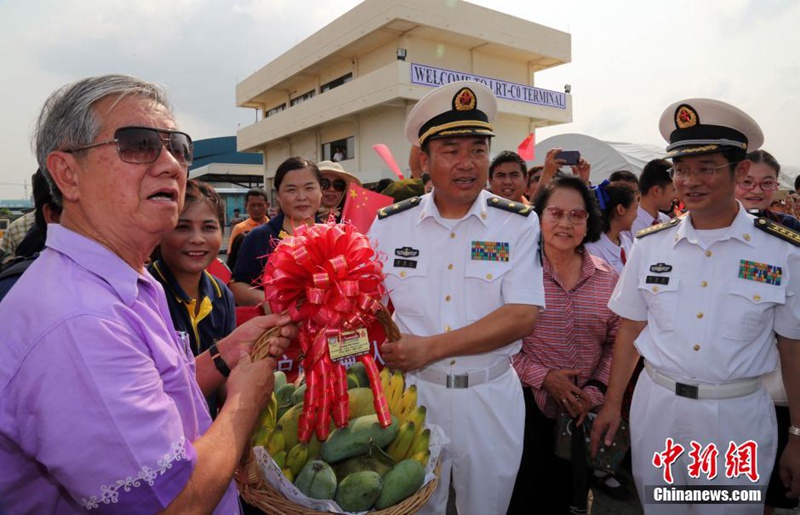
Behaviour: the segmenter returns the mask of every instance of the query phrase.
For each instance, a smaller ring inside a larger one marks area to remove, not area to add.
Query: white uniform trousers
[[[646,515],[702,514],[707,515],[730,514],[763,514],[763,504],[646,504],[645,486],[666,486],[663,477],[663,469],[653,466],[654,453],[664,453],[667,437],[684,447],[684,452],[672,465],[673,485],[735,485],[744,488],[762,490],[761,499],[765,497],[776,452],[777,436],[775,412],[772,400],[764,388],[747,396],[722,400],[700,400],[681,397],[653,381],[646,371],[639,376],[631,407],[631,440],[633,475]],[[758,482],[754,483],[744,475],[734,478],[726,478],[725,455],[730,441],[739,446],[749,440],[757,442],[757,460]],[[702,471],[699,478],[689,478],[688,467],[692,461],[689,455],[692,439],[705,448],[713,442],[718,450],[716,478],[711,482]]]
[[[419,379],[413,373],[407,374],[408,384],[416,384],[418,389],[418,403],[427,406],[427,421],[442,427],[450,442],[446,449],[438,485],[432,496],[418,513],[425,515],[444,515],[446,508],[452,470],[458,515],[505,515],[509,506],[522,453],[525,417],[525,408],[520,380],[513,368],[490,382],[463,389],[448,388]]]

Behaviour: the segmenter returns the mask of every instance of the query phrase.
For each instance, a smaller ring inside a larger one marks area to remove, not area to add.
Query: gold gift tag
[[[344,359],[369,353],[370,345],[367,330],[366,328],[361,328],[354,331],[348,331],[342,332],[337,336],[332,336],[328,338],[329,352],[330,358],[334,361],[339,361]]]

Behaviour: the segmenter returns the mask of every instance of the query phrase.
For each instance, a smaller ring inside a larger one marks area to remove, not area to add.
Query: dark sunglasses
[[[118,156],[123,162],[135,164],[147,164],[155,162],[159,158],[162,147],[167,146],[170,152],[180,164],[187,167],[193,163],[193,145],[191,137],[184,132],[132,126],[117,129],[114,134],[114,139],[68,150],[64,152],[73,153],[97,147],[116,143]]]
[[[341,192],[345,190],[347,184],[344,180],[340,179],[336,179],[332,181],[324,177],[320,182],[322,190],[328,189],[332,186],[335,190]]]

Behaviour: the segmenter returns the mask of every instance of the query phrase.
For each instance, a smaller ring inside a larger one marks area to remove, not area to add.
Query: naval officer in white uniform
[[[661,117],[660,128],[674,165],[671,171],[677,193],[689,211],[687,216],[641,231],[608,306],[623,317],[616,341],[606,402],[593,427],[592,443],[595,447],[604,435],[607,442],[618,426],[621,397],[639,354],[645,358],[646,369],[637,382],[630,418],[634,478],[646,513],[762,513],[763,504],[650,504],[653,496],[645,487],[666,486],[664,453],[668,438],[685,450],[670,467],[674,485],[733,485],[765,492],[776,450],[776,426],[772,400],[758,379],[777,367],[778,355],[773,336],[777,335],[792,417],[791,440],[783,457],[785,479],[795,494],[800,493],[800,378],[800,251],[798,234],[748,214],[734,196],[734,185],[750,168],[744,153],[759,148],[764,138],[756,122],[736,107],[711,99],[688,99],[669,106]],[[704,450],[716,446],[716,477],[712,478],[710,454],[705,469],[690,470],[693,440]],[[757,444],[756,455],[748,456],[748,441]]]
[[[497,101],[489,89],[475,82],[456,82],[437,88],[422,98],[409,115],[406,126],[408,140],[421,147],[419,157],[424,172],[430,173],[434,192],[382,209],[368,236],[386,256],[386,284],[403,337],[397,342],[382,345],[382,354],[388,366],[406,371],[407,382],[417,385],[420,404],[428,406],[428,420],[442,427],[450,440],[438,488],[420,513],[445,514],[451,472],[459,514],[501,515],[507,512],[522,452],[525,410],[520,381],[509,361],[520,350],[521,338],[531,333],[544,298],[541,263],[537,255],[539,228],[537,215],[526,205],[502,199],[484,190],[488,174],[490,145]]]

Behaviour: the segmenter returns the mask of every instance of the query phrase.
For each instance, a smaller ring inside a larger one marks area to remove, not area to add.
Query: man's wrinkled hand
[[[288,315],[277,315],[274,314],[252,318],[240,326],[232,333],[217,345],[225,361],[231,368],[235,367],[241,352],[251,353],[254,342],[266,331],[274,327],[280,327],[280,331],[268,341],[269,355],[276,358],[282,356],[298,332],[297,326],[293,323]]]

